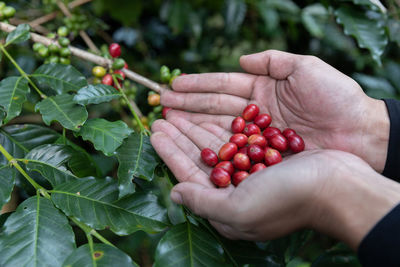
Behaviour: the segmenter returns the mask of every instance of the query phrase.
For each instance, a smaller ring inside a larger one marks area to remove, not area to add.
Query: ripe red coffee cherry
[[[259,110],[258,106],[254,104],[249,104],[244,110],[242,116],[246,121],[253,121],[256,116],[258,115],[259,111]]]
[[[243,147],[247,144],[248,138],[246,135],[240,133],[236,133],[238,134],[234,134],[230,139],[229,142],[234,143],[239,147],[237,148],[241,148]]]
[[[233,133],[242,133],[246,125],[245,120],[241,117],[237,117],[232,121],[231,128]]]
[[[248,155],[248,147],[243,147],[239,149],[237,153],[240,153]]]
[[[237,186],[244,180],[249,176],[249,173],[245,171],[239,171],[235,173],[234,173],[232,177],[232,183],[236,186]]]
[[[108,85],[112,86],[113,84],[113,79],[111,74],[106,74],[102,79],[102,84]]]
[[[209,166],[213,167],[214,166],[218,163],[218,157],[216,153],[212,150],[210,148],[206,148],[201,151],[201,157],[204,162]]]
[[[266,165],[269,166],[276,164],[282,161],[282,157],[279,151],[275,149],[269,147],[266,149],[265,156],[264,160]]]
[[[111,57],[116,58],[120,56],[121,54],[121,49],[120,45],[116,43],[111,43],[113,44],[110,44],[109,48],[109,52],[111,56]]]
[[[237,152],[238,149],[236,144],[232,143],[227,143],[223,145],[219,151],[219,153],[218,154],[221,161],[228,161],[232,159]]]
[[[251,160],[257,163],[261,162],[263,161],[265,156],[265,152],[264,148],[261,147],[257,145],[249,145],[247,149],[247,154]]]
[[[233,162],[227,161],[221,161],[223,162],[219,162],[215,167],[216,168],[221,168],[225,169],[231,176],[234,172],[234,167],[232,163]]]
[[[231,177],[227,171],[225,169],[221,168],[214,168],[211,173],[210,178],[213,183],[219,187],[228,187],[231,182]]]
[[[165,120],[166,119],[167,113],[171,110],[173,109],[169,107],[163,107],[162,112],[162,116]]]
[[[297,134],[293,134],[288,137],[289,146],[292,152],[293,151],[294,153],[298,153],[304,150],[305,146],[304,140],[298,135]]]
[[[250,170],[250,174],[252,174],[253,173],[261,170],[267,168],[263,163],[258,163],[254,165],[253,165],[251,169]]]
[[[269,143],[271,147],[276,149],[281,152],[285,152],[288,149],[289,145],[288,140],[281,134],[276,134],[269,139]]]
[[[120,70],[116,70],[115,72],[114,70],[114,73],[119,75],[123,78],[121,79],[124,80],[125,80],[126,76],[124,72]],[[117,78],[119,80],[121,80],[118,76]]]
[[[233,164],[236,169],[241,170],[249,170],[251,167],[250,159],[248,158],[250,157],[245,154],[239,153],[236,153],[233,159]]]
[[[271,123],[272,119],[270,115],[266,114],[260,114],[254,118],[254,123],[262,129],[264,129],[268,127]]]
[[[297,133],[292,129],[291,128],[287,128],[281,133],[287,138],[292,135]]]
[[[261,147],[265,147],[269,144],[268,143],[265,137],[259,134],[254,134],[249,137],[248,138],[248,144],[251,145],[256,144],[254,145],[259,145]]]
[[[246,136],[250,136],[254,134],[261,134],[261,130],[260,129],[257,125],[253,124],[249,124],[244,128],[243,132]]]
[[[278,128],[274,127],[268,127],[263,131],[263,135],[267,140],[269,139],[273,136],[277,134],[280,134],[281,132]]]

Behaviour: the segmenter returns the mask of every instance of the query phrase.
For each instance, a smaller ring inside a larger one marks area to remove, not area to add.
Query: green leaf
[[[107,228],[119,235],[127,235],[139,230],[150,232],[155,232],[162,231],[168,224],[165,213],[165,209],[157,204],[157,198],[151,194],[142,194],[136,193],[118,201],[118,186],[115,180],[110,178],[100,179],[91,178],[82,178],[74,181],[59,185],[52,191],[52,199],[56,206],[69,216],[74,216],[80,221],[95,229],[100,230]]]
[[[4,107],[7,115],[4,121],[6,123],[10,121],[13,118],[17,116],[21,113],[23,103],[27,100],[26,96],[30,91],[27,80],[21,76],[22,77],[10,77],[3,79],[0,83],[0,105]]]
[[[278,10],[284,12],[294,15],[298,13],[300,10],[300,9],[296,3],[290,0],[264,0],[265,4],[270,8]]]
[[[18,125],[14,125],[6,126],[0,129],[0,143],[13,157],[18,158],[22,158],[31,150],[36,147],[44,144],[53,143],[59,136],[59,134],[53,130],[39,125],[23,124]],[[4,156],[0,154],[0,165],[5,165],[9,163]]]
[[[173,226],[162,238],[159,243],[156,250],[154,267],[166,267],[170,266],[176,267],[183,266],[181,267],[194,266],[203,266],[207,267],[212,266],[227,266],[228,264],[223,254],[223,250],[219,243],[207,232],[200,228],[188,222],[186,223]]]
[[[390,40],[397,43],[398,46],[400,46],[400,21],[398,20],[392,19],[388,19],[388,28]]]
[[[87,121],[80,130],[80,131],[75,134],[77,136],[81,136],[84,140],[89,141],[93,143],[96,150],[102,151],[105,155],[109,156],[113,155],[116,149],[121,146],[123,140],[127,137],[133,132],[124,122],[120,121],[111,122],[104,119],[99,118],[95,118]]]
[[[354,252],[344,245],[339,243],[338,245],[326,252],[319,256],[313,263],[310,267],[350,267],[348,266],[355,267],[362,267],[358,260]]]
[[[26,41],[30,39],[30,26],[27,24],[19,24],[15,30],[9,33],[6,39],[6,45],[4,46],[7,46],[12,43],[20,43]]]
[[[382,77],[377,77],[363,74],[359,73],[356,73],[352,75],[355,80],[357,81],[366,92],[371,97],[379,99],[384,98],[391,98],[395,96],[396,92],[395,88],[392,86],[388,80]]]
[[[11,198],[11,194],[15,183],[15,177],[16,173],[15,169],[9,166],[9,165],[5,165],[0,167],[0,210],[2,209],[3,205],[4,205],[9,202]]]
[[[4,118],[8,115],[7,114],[3,106],[0,106],[0,126],[2,126]]]
[[[385,32],[385,24],[384,15],[377,13],[367,13],[351,7],[347,6],[341,6],[335,13],[337,22],[343,25],[345,34],[354,36],[355,37],[360,48],[366,48],[370,51],[372,58],[376,61],[378,65],[381,65],[381,57],[388,42],[387,36]],[[375,16],[369,15],[371,14]]]
[[[65,128],[74,131],[79,131],[80,128],[84,123],[88,117],[88,112],[84,106],[78,105],[73,102],[73,96],[65,94],[66,95],[60,95],[48,97],[37,104],[36,103],[35,110],[37,111],[39,110],[43,117],[43,121],[49,126],[53,121],[58,121]]]
[[[111,101],[111,100],[119,98],[121,95],[121,93],[111,86],[102,84],[98,84],[96,85],[89,85],[80,89],[73,99],[75,103],[83,105],[92,104],[97,104]]]
[[[61,266],[65,259],[75,248],[74,234],[67,218],[58,210],[53,205],[49,200],[40,197],[34,196],[21,203],[15,212],[8,217],[3,227],[4,231],[0,234],[0,249],[1,253],[0,262],[0,266]]]
[[[307,30],[314,36],[318,38],[322,38],[324,35],[324,26],[328,18],[328,11],[323,5],[319,3],[315,3],[306,7],[302,10],[301,17],[303,23]]]
[[[83,87],[87,86],[88,84],[85,77],[77,70],[71,65],[51,63],[40,66],[31,76],[33,78],[42,86],[46,85],[50,87],[54,90],[59,94],[64,94],[72,91],[76,92]]]
[[[104,244],[94,244],[92,252],[89,244],[85,244],[76,249],[64,262],[62,266],[69,267],[95,266],[100,267],[106,267],[115,266],[117,262],[118,267],[128,267],[139,266],[126,254],[117,248]]]
[[[50,182],[53,187],[66,182],[71,181],[77,178],[71,172],[67,170],[66,163],[70,160],[74,153],[73,149],[71,147],[63,145],[47,144],[35,148],[28,153],[25,157],[26,166],[29,171],[37,171]]]
[[[247,8],[245,1],[241,0],[226,0],[225,3],[224,13],[225,23],[225,29],[228,34],[235,34],[238,32],[239,28],[243,22],[246,14]]]
[[[142,133],[132,133],[124,142],[117,151],[117,156],[119,163],[118,173],[120,194],[120,198],[134,192],[134,185],[131,180],[136,177],[149,181],[151,181],[153,177],[155,168],[158,164],[158,157],[150,142],[150,138]]]

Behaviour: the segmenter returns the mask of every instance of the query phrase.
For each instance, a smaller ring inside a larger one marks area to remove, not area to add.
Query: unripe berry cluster
[[[15,14],[16,12],[15,8],[11,6],[7,6],[4,1],[0,1],[0,21],[8,22],[8,19],[12,18]]]
[[[218,155],[210,149],[206,148],[201,151],[201,159],[209,166],[214,167],[211,173],[210,178],[213,183],[220,187],[228,187],[231,183],[236,186],[251,174],[282,161],[282,154],[287,152],[298,153],[304,150],[305,144],[302,138],[292,129],[288,128],[281,132],[277,127],[270,127],[272,120],[271,116],[267,114],[259,114],[259,107],[254,104],[249,104],[243,111],[242,116],[237,117],[232,121],[231,128],[233,134],[228,143],[224,144],[219,150]]]

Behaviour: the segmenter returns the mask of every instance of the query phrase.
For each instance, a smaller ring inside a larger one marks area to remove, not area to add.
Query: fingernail
[[[170,195],[171,198],[173,202],[175,202],[177,204],[183,204],[183,199],[181,194],[175,191],[172,191]]]

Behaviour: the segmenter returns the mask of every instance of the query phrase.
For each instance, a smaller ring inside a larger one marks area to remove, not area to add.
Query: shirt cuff
[[[400,266],[400,259],[399,255],[400,243],[400,204],[398,204],[376,224],[370,232],[365,236],[360,245],[358,251],[358,257],[363,267],[373,267],[382,266],[389,267]]]
[[[386,162],[382,175],[397,181],[400,181],[400,101],[392,99],[383,99],[386,105],[388,110],[390,121],[390,130],[388,150]]]

